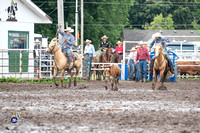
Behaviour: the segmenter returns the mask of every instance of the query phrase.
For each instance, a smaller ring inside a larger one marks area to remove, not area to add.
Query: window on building
[[[28,72],[28,60],[29,54],[28,50],[16,50],[19,49],[28,49],[29,47],[29,34],[28,32],[14,31],[8,31],[8,49],[17,49],[15,50],[9,50],[8,54],[9,56],[9,72]],[[22,60],[21,62],[19,61]],[[21,57],[20,55],[21,53]]]
[[[22,32],[18,31],[20,32],[14,31],[9,31],[8,35],[9,37],[9,43],[8,48],[11,49],[28,49],[28,32]]]

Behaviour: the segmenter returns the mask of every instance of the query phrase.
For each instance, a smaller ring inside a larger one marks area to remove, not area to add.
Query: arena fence
[[[43,78],[51,78],[53,77],[52,73],[53,67],[54,56],[46,53],[46,49],[41,49],[37,50],[31,49],[2,49],[0,52],[0,78],[7,77],[11,77],[28,79]],[[66,71],[65,76],[65,78],[68,78],[69,76]],[[79,77],[83,76],[82,75],[82,71],[81,69]],[[59,77],[62,75],[59,73],[58,72],[57,77]],[[73,52],[79,52],[77,53],[81,52],[77,50]]]

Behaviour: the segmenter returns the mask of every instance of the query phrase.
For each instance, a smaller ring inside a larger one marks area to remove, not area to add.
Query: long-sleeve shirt
[[[128,60],[133,60],[135,62],[136,61],[136,57],[137,53],[135,52],[130,52],[129,57],[128,55]]]
[[[94,57],[95,55],[95,50],[93,45],[91,44],[87,45],[86,44],[84,51],[85,55],[87,53],[92,53]]]
[[[150,58],[149,53],[147,49],[148,48],[142,47],[144,48],[139,48],[137,51],[136,62],[139,60],[144,60],[148,59],[150,62]]]
[[[105,44],[104,41],[101,40],[100,45],[100,49],[101,47],[108,48],[109,48],[109,42],[107,40]]]
[[[161,42],[163,49],[166,50],[166,46],[164,42],[163,44],[163,41],[170,42],[168,39],[160,37],[158,40],[156,39],[153,40],[150,45],[149,50],[151,50],[151,49],[155,43],[160,43]]]
[[[115,50],[116,54],[117,53],[119,52],[123,54],[123,46],[119,47],[118,45]]]
[[[57,31],[57,32],[63,36],[62,43],[62,48],[67,48],[65,47],[70,48],[75,44],[75,39],[73,35],[72,34],[68,35],[66,35],[68,34],[62,31],[61,30],[60,26]],[[67,39],[67,42],[64,40]]]

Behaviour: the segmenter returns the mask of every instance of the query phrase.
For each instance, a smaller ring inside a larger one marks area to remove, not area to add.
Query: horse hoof
[[[106,91],[108,88],[106,85],[105,87]]]
[[[155,88],[155,85],[153,83],[152,85],[152,90],[156,89]]]
[[[56,84],[54,85],[58,86],[60,85]]]

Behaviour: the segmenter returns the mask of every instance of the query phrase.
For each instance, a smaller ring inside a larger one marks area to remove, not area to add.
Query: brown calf
[[[106,84],[105,87],[106,91],[108,89],[107,85],[107,81],[110,80],[111,82],[111,88],[112,86],[111,90],[115,91],[119,90],[118,89],[117,85],[119,84],[119,78],[121,74],[121,71],[119,66],[117,65],[113,65],[109,68],[104,70],[105,78],[106,76],[105,80]]]

